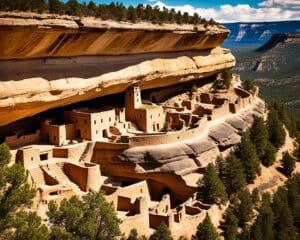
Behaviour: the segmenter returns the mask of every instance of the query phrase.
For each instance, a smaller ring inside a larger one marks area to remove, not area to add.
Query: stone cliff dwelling
[[[0,40],[4,46],[0,51],[0,74],[6,81],[0,81],[0,112],[3,116],[0,120],[1,131],[5,137],[4,141],[11,149],[14,161],[23,165],[29,171],[29,181],[39,190],[34,203],[40,215],[44,216],[49,201],[54,200],[58,202],[75,194],[82,196],[90,190],[102,189],[109,201],[113,201],[119,217],[122,221],[121,230],[127,235],[134,225],[140,234],[149,235],[164,221],[175,237],[183,235],[189,237],[208,212],[214,222],[218,223],[221,209],[216,205],[207,205],[197,199],[197,182],[202,177],[203,169],[220,154],[226,155],[240,140],[240,133],[251,125],[254,116],[264,114],[264,102],[258,98],[258,89],[253,93],[243,90],[238,76],[234,76],[228,90],[216,90],[211,86],[219,73],[234,66],[235,60],[230,51],[220,48],[229,31],[221,26],[193,29],[175,29],[166,25],[162,31],[154,27],[147,29],[137,24],[130,27],[120,25],[109,28],[95,22],[91,24],[83,19],[79,28],[73,19],[65,19],[63,24],[56,19],[23,19],[23,28],[16,27],[7,17],[0,16],[0,32]],[[124,101],[117,106],[99,97],[123,93]],[[27,39],[16,41],[21,43],[25,41],[23,47],[11,45],[4,32],[15,38],[19,38],[18,32],[27,35]],[[62,107],[58,114],[38,115],[43,112]],[[77,39],[61,35],[66,28],[70,34],[78,33]],[[32,47],[38,34],[42,48],[36,49]],[[30,131],[23,131],[32,122]],[[193,91],[187,91],[192,85],[196,86]],[[94,98],[94,105],[88,104]],[[142,97],[147,90],[147,97]],[[31,30],[38,25],[36,31]],[[120,33],[123,37],[120,43]]]
[[[15,161],[24,165],[29,172],[32,183],[39,190],[36,199],[37,206],[41,212],[50,200],[59,201],[74,194],[82,195],[90,189],[96,190],[100,188],[104,191],[110,201],[114,202],[119,216],[123,221],[120,228],[125,232],[129,232],[133,223],[140,233],[149,235],[163,221],[179,235],[186,235],[190,226],[195,227],[204,218],[207,211],[214,215],[218,215],[218,206],[204,204],[197,200],[196,193],[198,179],[202,176],[201,172],[208,163],[214,161],[219,154],[226,154],[240,139],[239,133],[250,125],[254,115],[261,115],[264,111],[263,103],[257,98],[257,93],[253,95],[239,87],[239,79],[236,77],[234,85],[227,91],[216,92],[210,89],[199,88],[197,92],[181,94],[170,98],[165,102],[157,104],[142,100],[139,85],[134,85],[128,88],[125,93],[125,103],[123,108],[104,107],[94,108],[85,107],[65,111],[62,122],[54,118],[43,120],[34,134],[19,136],[7,136],[5,141],[13,150],[15,154]]]

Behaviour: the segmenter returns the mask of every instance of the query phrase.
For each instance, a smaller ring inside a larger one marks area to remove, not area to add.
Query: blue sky
[[[160,7],[175,8],[178,12],[178,10],[192,14],[196,12],[201,16],[207,18],[213,18],[220,22],[250,22],[273,21],[300,20],[300,0],[178,0],[180,1],[172,0],[115,0],[124,3],[124,5],[137,5],[138,3],[147,4],[154,6],[156,5]],[[112,0],[93,0],[97,3],[110,3]],[[90,0],[86,0],[87,3]]]

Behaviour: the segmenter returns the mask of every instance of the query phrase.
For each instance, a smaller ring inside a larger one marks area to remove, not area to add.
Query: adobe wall
[[[152,132],[159,131],[163,128],[166,121],[166,116],[164,112],[162,107],[157,106],[157,107],[147,110],[147,119],[146,117],[147,125],[147,132]]]
[[[127,236],[132,228],[136,228],[138,231],[140,235],[150,235],[151,231],[149,228],[150,223],[149,222],[149,216],[148,205],[146,201],[145,197],[137,197],[133,203],[135,212],[129,212],[129,214],[125,217],[123,222],[120,225],[121,232],[122,230]]]
[[[41,134],[40,130],[35,131],[37,132],[31,134],[23,135],[20,136],[16,134],[17,135],[9,136],[5,137],[5,142],[9,147],[10,149],[14,149],[19,148],[23,146],[30,145],[32,144],[41,142]]]
[[[25,149],[18,150],[16,156],[16,162],[21,164],[23,165],[25,169],[27,169],[33,166],[37,166],[40,162],[40,150],[35,148],[23,148]]]
[[[67,111],[64,113],[65,119],[66,121],[73,122],[74,124],[75,134],[75,138],[80,138],[88,140],[91,140],[92,135],[91,130],[92,121],[91,118],[91,114],[87,113],[81,113],[73,111]]]
[[[149,215],[150,227],[156,229],[157,229],[159,225],[160,225],[164,222],[169,228],[172,228],[173,220],[173,215],[164,215],[152,214],[150,213]]]
[[[229,102],[228,101],[224,103],[218,107],[214,108],[212,111],[212,119],[216,119],[221,118],[231,113],[230,110]]]
[[[100,139],[104,137],[103,130],[107,130],[108,131],[110,126],[112,126],[116,120],[115,108],[110,110],[108,110],[101,112],[97,113],[93,113],[91,116],[91,126],[92,130],[91,135],[91,140],[93,140]]]
[[[100,172],[99,165],[95,165],[84,163],[86,164],[82,165],[71,163],[65,163],[64,168],[65,171],[67,176],[74,182],[79,186],[82,191],[88,191],[90,188],[94,190],[99,190],[100,186],[103,182],[102,180],[101,182],[101,176]]]
[[[68,149],[66,148],[53,148],[53,157],[58,158],[68,158]]]
[[[163,195],[162,199],[158,202],[159,203],[151,208],[151,212],[157,214],[167,214],[171,209],[171,204],[170,195],[168,194],[164,194],[166,195]]]
[[[168,144],[188,139],[198,136],[204,132],[207,125],[207,120],[206,118],[202,118],[198,127],[191,129],[174,132],[165,134],[157,135],[150,135],[136,136],[129,138],[129,143],[130,147],[136,147],[154,145],[164,144]]]
[[[148,185],[147,181],[143,180],[144,181],[137,182],[125,187],[113,187],[105,185],[102,186],[106,189],[107,196],[107,200],[115,202],[114,203],[116,207],[118,203],[118,196],[122,196],[127,197],[133,200],[137,198],[136,197],[140,196],[144,198],[146,202],[146,205],[148,205],[151,199],[150,198],[150,194]]]
[[[161,200],[161,198],[166,192],[170,194],[170,196],[176,199],[184,201],[198,189],[196,187],[188,186],[182,177],[173,173],[166,173],[164,172],[160,173],[156,172],[156,173],[151,172],[147,173],[140,172],[136,172],[136,164],[129,162],[122,162],[118,161],[118,162],[112,160],[108,162],[109,161],[97,161],[96,159],[95,163],[99,163],[101,168],[101,173],[108,176],[124,177],[129,179],[133,179],[135,182],[137,179],[144,180],[150,180],[153,187],[150,187],[150,195],[154,197],[157,193],[157,199]]]

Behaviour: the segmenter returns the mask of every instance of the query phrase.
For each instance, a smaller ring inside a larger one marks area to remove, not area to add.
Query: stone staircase
[[[84,150],[82,154],[79,159],[79,162],[82,162],[86,160],[86,158],[92,149],[93,149],[94,145],[92,142],[88,142],[86,145]]]
[[[38,188],[41,186],[46,184],[46,182],[43,171],[40,167],[36,167],[36,168],[29,170],[29,172],[31,176],[33,182],[36,186]]]
[[[69,182],[70,180],[66,174],[64,173],[63,168],[64,164],[60,164],[60,166],[57,164],[51,164],[47,166],[48,169],[59,182],[62,183]]]
[[[67,185],[71,186],[74,192],[77,194],[82,192],[78,185],[71,181],[67,175],[65,174],[64,169],[64,163],[57,163],[55,164],[51,164],[47,166],[47,170],[51,173],[60,184]]]

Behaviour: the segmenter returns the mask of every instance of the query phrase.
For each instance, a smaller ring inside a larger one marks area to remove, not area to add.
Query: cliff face
[[[0,121],[0,127],[23,118],[28,117],[49,109],[124,91],[129,85],[138,84],[143,89],[147,89],[168,86],[183,82],[210,76],[235,65],[235,59],[229,51],[218,47],[227,36],[228,30],[216,26],[205,29],[201,25],[195,30],[191,27],[182,27],[136,24],[130,24],[105,23],[87,19],[78,20],[66,19],[50,19],[46,17],[34,18],[14,18],[10,16],[4,16],[0,14],[0,59],[2,59],[0,66],[0,113],[2,117]],[[98,55],[96,56],[82,56],[84,55]]]
[[[267,42],[261,47],[256,51],[258,51],[262,52],[267,51],[275,47],[279,44],[300,44],[300,34],[293,34],[277,33],[279,34],[274,34],[269,40],[268,42]]]
[[[226,38],[229,33],[227,29],[220,27],[216,27],[203,28],[203,26],[198,27],[165,25],[163,26],[146,23],[133,24],[125,23],[117,23],[110,21],[98,21],[90,18],[76,19],[69,19],[53,18],[53,16],[36,18],[24,18],[17,18],[13,15],[0,15],[0,40],[1,44],[0,55],[0,59],[13,59],[26,58],[49,57],[64,57],[88,55],[114,55],[140,53],[163,52],[172,52],[176,51],[210,49],[219,46]]]

